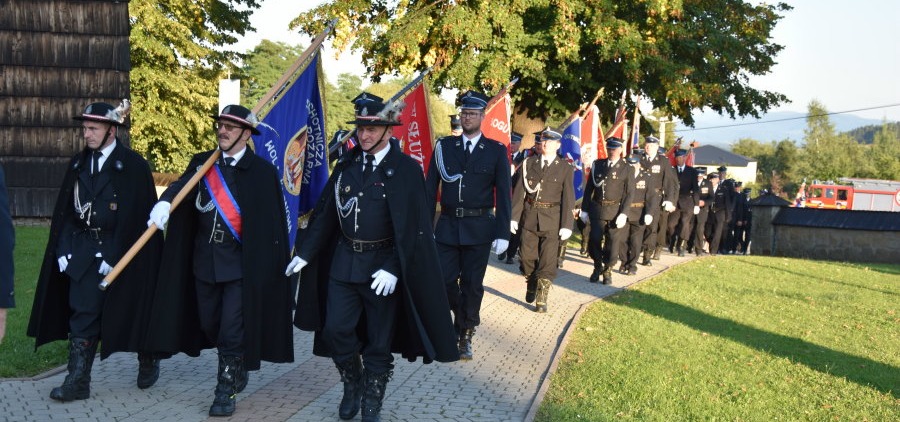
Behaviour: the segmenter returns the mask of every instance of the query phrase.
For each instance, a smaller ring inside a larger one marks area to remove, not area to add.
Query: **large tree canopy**
[[[248,17],[259,5],[257,0],[200,1],[180,0],[151,1],[147,0],[132,0],[129,4],[129,13],[132,24],[131,37],[131,91],[134,107],[131,132],[133,148],[146,157],[158,171],[181,172],[194,152],[214,147],[215,143],[209,116],[217,111],[218,81],[232,65],[237,55],[222,48],[237,41],[235,35],[242,35],[251,28]],[[236,7],[241,5],[248,10],[240,11]]]
[[[374,79],[393,74],[407,75],[434,65],[435,88],[475,88],[493,93],[514,77],[522,78],[513,91],[520,112],[526,111],[532,116],[564,115],[591,98],[600,87],[605,87],[606,97],[599,103],[611,109],[624,89],[648,97],[656,108],[663,108],[692,126],[692,113],[705,107],[730,116],[757,116],[788,100],[784,95],[750,87],[749,76],[768,73],[774,64],[774,57],[783,47],[771,42],[772,29],[790,7],[784,3],[754,4],[740,0],[664,0],[623,2],[615,0],[496,0],[492,1],[392,0],[340,0],[327,2],[297,17],[291,24],[310,34],[319,33],[331,18],[340,18],[333,37],[336,48],[360,50],[365,64]]]

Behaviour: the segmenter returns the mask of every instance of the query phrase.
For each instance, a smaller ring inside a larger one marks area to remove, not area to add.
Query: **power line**
[[[896,107],[900,106],[900,102],[899,103],[893,104],[848,110],[810,115],[808,114],[803,116],[777,119],[762,121],[728,124],[730,125],[722,125],[699,128],[687,128],[679,130],[677,129],[673,132],[689,132],[713,129],[736,127],[742,126],[764,124],[771,123],[794,120],[806,119],[812,117],[819,117],[842,114],[850,113],[854,112],[872,110]]]

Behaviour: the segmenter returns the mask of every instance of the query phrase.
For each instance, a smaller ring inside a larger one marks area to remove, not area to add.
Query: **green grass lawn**
[[[861,265],[769,257],[731,256],[697,260],[675,268],[651,280],[590,306],[577,325],[537,415],[537,421],[584,420],[813,420],[900,420],[900,265]]]
[[[16,307],[8,311],[6,336],[0,346],[0,378],[32,376],[65,363],[67,358],[66,344],[62,342],[54,342],[43,346],[35,352],[34,339],[26,336],[26,331],[34,297],[35,288],[42,259],[49,233],[49,228],[40,226],[16,226],[15,265],[15,289]]]

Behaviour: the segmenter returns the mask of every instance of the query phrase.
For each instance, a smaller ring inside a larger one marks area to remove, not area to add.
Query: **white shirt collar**
[[[103,154],[98,160],[98,169],[102,169],[105,162],[115,148],[117,143],[116,139],[113,139],[111,143],[99,151]]]
[[[387,142],[387,146],[385,148],[374,154],[373,154],[375,158],[373,164],[373,166],[377,166],[384,158],[390,150],[391,146],[390,142]],[[363,165],[365,165],[365,156],[363,159]],[[368,155],[368,153],[365,154]]]
[[[234,166],[245,154],[247,150],[246,146],[238,152],[232,155],[225,152],[223,152],[223,156],[226,158],[231,157],[229,158],[234,158],[234,162],[231,163],[231,166]]]
[[[479,133],[479,134],[472,138],[468,138],[463,133],[462,137],[463,141],[463,145],[465,148],[465,144],[467,141],[471,141],[472,145],[472,151],[480,140],[481,136],[482,138],[482,133]]]

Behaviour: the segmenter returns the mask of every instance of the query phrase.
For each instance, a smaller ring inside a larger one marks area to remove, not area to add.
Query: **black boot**
[[[347,361],[336,363],[338,369],[344,386],[344,393],[339,408],[339,417],[344,420],[348,420],[354,418],[359,413],[361,396],[365,385],[363,374],[363,369],[359,354],[353,358]]]
[[[506,252],[505,252],[498,254],[497,259],[502,262],[506,261]]]
[[[375,374],[366,369],[365,374],[365,387],[362,399],[362,422],[380,422],[380,412],[385,394],[386,386],[392,375],[390,370],[380,374]]]
[[[602,274],[603,280],[602,279],[602,284],[606,285],[610,285],[612,283],[611,270],[611,266],[607,266],[604,270]]]
[[[230,416],[235,412],[236,396],[235,384],[239,357],[235,356],[225,356],[219,355],[219,361],[217,382],[214,401],[209,410],[209,416]]]
[[[535,312],[540,313],[547,313],[547,304],[549,292],[552,283],[549,279],[545,279],[541,278],[543,279],[538,279],[538,288],[535,300]]]
[[[468,328],[463,330],[460,334],[458,342],[458,348],[461,360],[470,360],[473,358],[472,339],[475,330],[472,328]]]
[[[97,341],[95,340],[80,338],[70,338],[69,347],[68,373],[62,385],[53,389],[49,395],[53,400],[63,401],[82,400],[90,397],[90,385],[92,365],[97,347]]]
[[[235,393],[240,393],[244,390],[248,383],[249,379],[249,372],[246,368],[243,362],[243,356],[239,357],[235,357],[235,363],[234,361],[235,369]]]
[[[145,389],[153,386],[159,377],[160,369],[159,365],[160,359],[154,357],[154,355],[150,353],[138,353],[139,366],[137,380],[137,387],[141,389]]]
[[[661,246],[657,246],[652,256],[652,259],[655,260],[659,260],[662,248]]]
[[[678,243],[677,249],[677,253],[679,257],[684,257],[685,255],[685,240],[679,240]]]
[[[648,266],[652,266],[651,256],[651,252],[649,250],[645,250],[643,253],[643,259],[641,263],[641,265]]]
[[[590,283],[595,283],[599,282],[600,276],[602,271],[602,267],[601,265],[597,265],[595,264],[592,272],[589,278]]]
[[[525,300],[528,304],[534,302],[536,294],[537,286],[537,279],[531,276],[526,279],[526,293]]]

